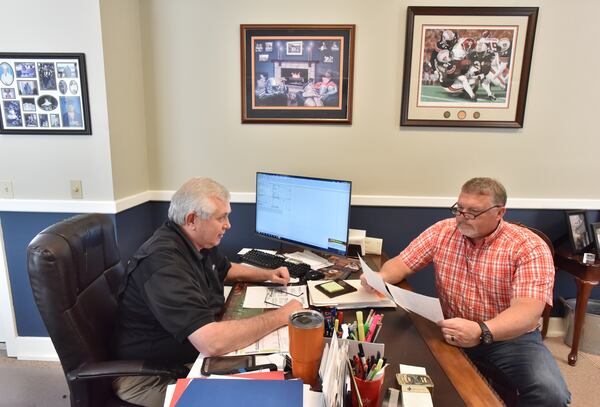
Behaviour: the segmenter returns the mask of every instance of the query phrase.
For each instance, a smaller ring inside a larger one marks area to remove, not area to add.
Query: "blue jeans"
[[[479,345],[475,347],[462,349],[471,360],[484,360],[498,368],[506,377],[508,381],[519,392],[518,406],[546,406],[550,407],[557,406],[567,406],[571,400],[571,395],[554,359],[543,343],[540,332],[536,330],[510,340],[495,342],[489,345]]]

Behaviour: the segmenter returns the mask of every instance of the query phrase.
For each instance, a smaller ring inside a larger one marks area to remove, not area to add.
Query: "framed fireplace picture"
[[[242,123],[310,123],[351,124],[352,116],[353,62],[354,55],[355,25],[259,25],[240,25],[241,45],[241,67]]]
[[[537,7],[408,7],[401,114],[401,126],[495,127],[506,128],[523,128],[527,91],[538,11]]]
[[[91,126],[85,60],[85,54],[79,53],[0,53],[0,134],[54,134],[87,135],[91,134]]]

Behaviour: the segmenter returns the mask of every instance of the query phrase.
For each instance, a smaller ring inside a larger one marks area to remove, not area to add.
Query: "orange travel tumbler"
[[[324,319],[322,314],[316,311],[310,310],[302,310],[294,312],[290,315],[288,328],[289,332],[290,355],[292,360],[292,373],[293,377],[302,379],[305,384],[315,385],[317,381],[317,376],[324,345]]]

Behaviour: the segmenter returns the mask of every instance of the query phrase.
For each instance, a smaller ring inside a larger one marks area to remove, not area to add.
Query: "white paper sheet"
[[[390,284],[387,285],[387,286],[397,304],[406,310],[416,313],[435,323],[444,319],[440,303],[438,298],[430,297],[409,291]]]
[[[384,282],[378,273],[376,273],[360,258],[362,270],[369,285],[387,297],[392,299],[395,303],[406,310],[416,313],[431,321],[436,323],[444,318],[441,308],[441,305],[438,298],[431,297],[412,292]]]
[[[258,249],[254,249],[255,250],[256,250],[270,254],[276,254],[277,252],[276,250]],[[246,253],[253,249],[252,248],[242,248],[238,253],[238,255],[241,255]]]
[[[307,288],[306,286],[285,286],[275,287],[253,286],[247,287],[243,306],[245,308],[278,308],[284,305],[293,299],[295,299],[302,303],[304,309],[309,307],[308,301]]]
[[[252,344],[242,349],[232,352],[226,355],[244,355],[255,354],[274,353],[289,352],[289,340],[288,327],[284,326],[274,331]]]
[[[326,259],[308,250],[301,251],[303,252],[284,253],[285,258],[310,265],[311,269],[316,270],[333,265],[333,264]]]

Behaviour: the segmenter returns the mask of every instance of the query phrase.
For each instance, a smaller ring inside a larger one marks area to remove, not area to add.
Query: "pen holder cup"
[[[356,384],[361,398],[363,407],[376,407],[380,406],[380,402],[381,390],[385,375],[385,374],[376,380],[369,381],[360,379],[355,377]],[[355,387],[351,386],[352,407],[358,407],[359,405]]]

